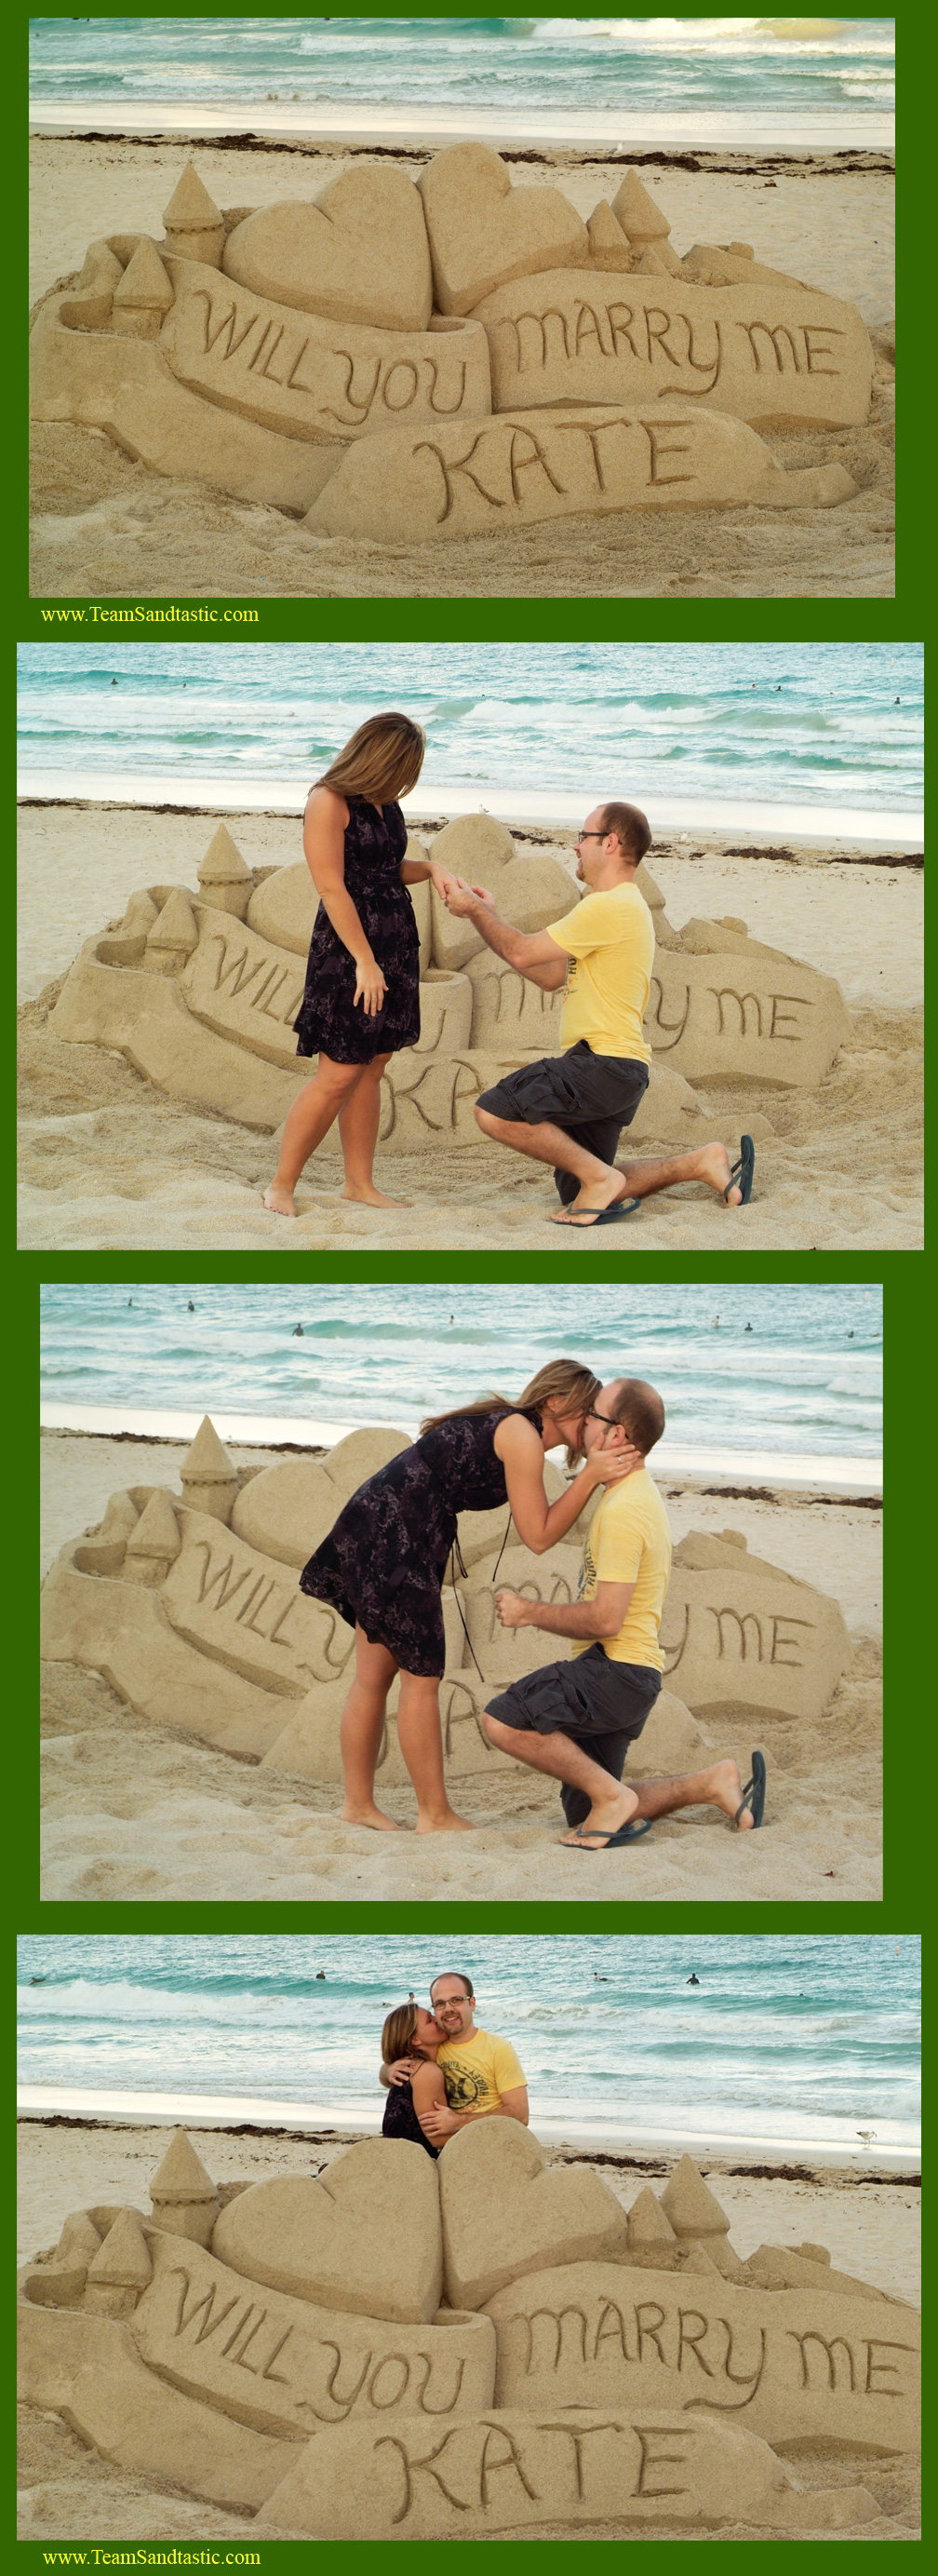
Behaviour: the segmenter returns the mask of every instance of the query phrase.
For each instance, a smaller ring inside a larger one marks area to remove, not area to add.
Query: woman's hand
[[[462,881],[442,864],[430,862],[428,871],[431,884],[444,904],[448,903],[450,893],[457,890]]]
[[[501,1625],[506,1628],[513,1629],[530,1623],[530,1614],[534,1605],[522,1596],[512,1591],[500,1590],[495,1595],[496,1612]]]
[[[587,1468],[596,1483],[614,1485],[645,1464],[644,1457],[638,1449],[629,1443],[625,1448],[614,1451],[599,1449],[592,1452],[587,1461]]]
[[[364,1016],[376,1016],[383,1007],[387,989],[384,976],[370,952],[356,961],[356,982],[353,1000],[353,1008],[361,1000]]]

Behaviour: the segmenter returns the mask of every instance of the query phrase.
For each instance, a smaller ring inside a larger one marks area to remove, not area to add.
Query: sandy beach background
[[[783,2244],[820,2241],[830,2248],[832,2262],[896,2296],[918,2303],[918,2186],[910,2177],[794,2163],[773,2173],[755,2156],[700,2160],[711,2185],[731,2220],[732,2241],[743,2258],[764,2240]],[[89,2453],[58,2417],[24,2407],[21,2411],[20,2526],[22,2537],[76,2541],[139,2541],[247,2540],[250,2522],[165,2489],[154,2489]],[[19,2262],[56,2242],[65,2214],[103,2199],[148,2208],[148,2181],[165,2149],[166,2130],[152,2125],[27,2118],[19,2124],[20,2189]],[[827,2445],[813,2453],[805,2444],[786,2451],[789,2469],[804,2487],[862,2484],[875,2496],[884,2519],[857,2532],[858,2538],[902,2541],[917,2538],[919,2469],[914,2459],[849,2458]],[[349,2139],[328,2134],[241,2136],[214,2126],[190,2130],[198,2154],[219,2183],[322,2169]],[[675,2139],[672,2154],[629,2155],[623,2139],[620,2154],[604,2152],[601,2161],[575,2150],[576,2163],[593,2164],[627,2208],[647,2181],[658,2190],[685,2142]],[[732,2523],[720,2529],[719,2540],[777,2538],[770,2532]],[[533,2538],[568,2539],[583,2535],[548,2526]],[[602,2539],[633,2537],[630,2527],[602,2526]],[[568,2162],[571,2149],[547,2148],[550,2165]]]
[[[838,1599],[851,1637],[852,1657],[820,1729],[759,1721],[769,1778],[766,1826],[741,1838],[711,1811],[656,1825],[653,1834],[626,1852],[586,1856],[561,1848],[555,1788],[525,1775],[451,1786],[455,1804],[478,1822],[472,1836],[408,1837],[406,1844],[339,1821],[337,1789],[233,1760],[135,1715],[96,1673],[53,1662],[43,1666],[43,1895],[52,1902],[433,1902],[649,1902],[875,1901],[881,1894],[879,1817],[882,1636],[881,1507],[875,1502],[767,1487],[742,1492],[727,1479],[660,1477],[675,1541],[692,1528],[717,1534],[729,1525],[743,1532],[751,1549]],[[109,1495],[131,1483],[158,1481],[175,1490],[185,1445],[45,1431],[42,1436],[42,1570],[66,1541],[101,1519]],[[751,1727],[721,1729],[718,1750],[749,1764]],[[271,1463],[276,1452],[230,1444],[237,1464]],[[406,1822],[414,1804],[407,1790],[387,1795],[388,1811]]]
[[[234,500],[203,485],[169,482],[123,456],[104,435],[62,423],[34,424],[32,595],[84,598],[483,596],[892,596],[894,380],[893,174],[888,155],[861,151],[794,155],[703,152],[639,156],[641,174],[670,221],[679,253],[698,241],[751,240],[757,259],[857,304],[874,335],[877,362],[871,418],[863,428],[814,434],[772,433],[767,444],[787,468],[840,461],[859,485],[855,497],[835,508],[581,517],[537,526],[509,542],[475,538],[458,547],[385,548],[311,536],[281,511]],[[263,206],[293,194],[310,195],[346,169],[375,162],[375,149],[278,141],[209,143],[37,135],[32,138],[32,299],[75,277],[91,239],[137,228],[159,238],[163,208],[190,153],[217,204]],[[560,186],[583,216],[621,185],[623,160],[556,146],[504,156],[516,183]],[[432,154],[424,144],[406,137],[398,150],[382,148],[379,165],[417,174]]]
[[[271,1162],[269,1140],[216,1116],[200,1115],[156,1092],[117,1055],[52,1039],[45,1026],[62,979],[83,940],[121,917],[130,893],[149,882],[192,883],[218,818],[215,812],[43,803],[25,805],[20,812],[22,1155],[20,1242],[25,1248],[117,1248],[414,1250],[546,1249],[553,1188],[536,1167],[485,1145],[426,1158],[378,1155],[378,1183],[414,1204],[394,1214],[350,1206],[341,1200],[341,1161],[326,1141],[300,1185],[300,1221],[290,1226],[264,1215],[259,1199]],[[564,1229],[563,1250],[584,1261],[661,1249],[736,1252],[781,1248],[919,1248],[921,1241],[921,869],[902,852],[790,838],[781,808],[776,836],[689,831],[653,845],[648,860],[676,927],[691,917],[743,917],[754,937],[805,960],[839,980],[853,1020],[852,1035],[817,1093],[745,1092],[737,1085],[706,1085],[710,1131],[736,1150],[743,1127],[757,1138],[756,1196],[741,1223],[693,1184],[649,1205],[622,1234]],[[289,864],[299,855],[299,822],[290,816],[251,812],[224,816],[249,866]],[[513,824],[520,850],[548,850],[571,864],[571,835]]]

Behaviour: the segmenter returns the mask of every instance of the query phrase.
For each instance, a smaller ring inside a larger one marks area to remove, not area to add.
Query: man
[[[529,2118],[528,2095],[523,2071],[511,2043],[474,2025],[475,1999],[470,1978],[460,1971],[438,1975],[430,1989],[430,2004],[438,2027],[444,2032],[444,2042],[437,2054],[437,2065],[443,2070],[448,2108],[427,2111],[420,2122],[436,2146],[472,2120],[485,2115],[504,2115],[527,2127]],[[380,2070],[383,2084],[399,2083],[411,2075],[416,2062],[406,2058]]]
[[[452,914],[470,919],[492,951],[545,991],[564,987],[559,1056],[522,1066],[480,1096],[474,1114],[483,1133],[532,1158],[552,1164],[562,1208],[552,1221],[586,1228],[618,1222],[644,1197],[688,1180],[703,1180],[730,1206],[749,1201],[754,1161],[752,1139],[742,1139],[740,1163],[731,1170],[728,1154],[719,1141],[672,1158],[614,1164],[620,1133],[633,1119],[648,1083],[650,1052],[642,1030],[655,952],[652,916],[634,880],[652,836],[644,813],[630,804],[608,803],[593,810],[577,843],[577,875],[591,890],[575,909],[541,933],[523,934],[499,919],[490,893],[458,881],[445,898]]]
[[[561,1781],[562,1808],[572,1831],[560,1840],[588,1851],[621,1846],[648,1832],[651,1820],[686,1806],[712,1804],[733,1818],[740,1831],[762,1823],[766,1767],[761,1754],[753,1754],[753,1777],[744,1791],[736,1763],[727,1759],[694,1774],[621,1786],[629,1746],[639,1735],[660,1690],[664,1663],[658,1635],[671,1564],[670,1532],[661,1498],[644,1464],[604,1492],[587,1530],[577,1602],[565,1605],[531,1601],[507,1590],[496,1594],[498,1617],[505,1628],[532,1626],[575,1640],[573,1656],[527,1675],[490,1703],[481,1720],[487,1737],[496,1748]],[[599,1447],[616,1451],[631,1442],[645,1459],[664,1429],[664,1408],[659,1392],[643,1381],[619,1378],[603,1388],[583,1428],[587,1455]]]

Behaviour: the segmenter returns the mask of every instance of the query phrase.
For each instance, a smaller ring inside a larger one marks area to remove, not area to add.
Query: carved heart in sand
[[[482,143],[466,142],[447,148],[430,163],[416,183],[423,200],[432,256],[436,303],[443,313],[467,314],[500,284],[555,267],[581,267],[589,261],[590,241],[586,226],[559,189],[533,186],[513,187],[507,168],[497,152]]]
[[[599,2176],[585,2170],[549,2170],[537,2140],[512,2120],[482,2118],[455,2134],[445,2145],[438,2166],[442,2223],[445,2296],[453,2308],[477,2310],[506,2284],[552,2265],[612,2259],[625,2255],[628,2217]]]
[[[214,2255],[242,2276],[325,2307],[407,2323],[433,2319],[441,2296],[441,2236],[436,2168],[421,2147],[402,2140],[374,2138],[355,2145],[330,2165],[322,2178],[287,2177],[265,2181],[240,2194],[221,2212],[211,2244]]]
[[[433,304],[430,260],[421,202],[413,182],[399,171],[351,170],[329,184],[315,200],[282,202],[249,215],[227,238],[223,259],[225,273],[256,293],[322,317],[401,330],[425,331]]]

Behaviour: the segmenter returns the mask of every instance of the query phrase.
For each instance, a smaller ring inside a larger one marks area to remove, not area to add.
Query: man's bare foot
[[[638,1812],[639,1801],[633,1792],[623,1790],[616,1798],[610,1797],[593,1806],[583,1823],[559,1839],[563,1845],[576,1846],[589,1834],[612,1836],[626,1823],[632,1820]],[[589,1843],[589,1849],[600,1850],[605,1846],[598,1841]]]
[[[722,1198],[726,1196],[726,1204],[731,1207],[742,1205],[742,1191],[736,1182],[731,1185],[731,1165],[728,1152],[721,1143],[717,1142],[699,1150],[699,1176]]]
[[[739,1769],[734,1761],[727,1759],[713,1766],[705,1776],[707,1783],[707,1802],[715,1804],[734,1821],[743,1796],[743,1786]],[[751,1812],[747,1806],[739,1817],[737,1830],[752,1830],[754,1820]]]
[[[364,1826],[373,1830],[399,1832],[407,1830],[381,1811],[373,1802],[369,1805],[353,1807],[346,1800],[341,1811],[341,1820],[350,1824]]]
[[[612,1168],[603,1182],[584,1183],[574,1201],[552,1215],[551,1221],[560,1224],[577,1224],[592,1213],[604,1210],[628,1194],[627,1183],[618,1168]]]
[[[418,1815],[416,1830],[419,1835],[454,1830],[474,1830],[475,1826],[448,1807],[438,1814]]]
[[[263,1206],[269,1212],[288,1218],[296,1218],[297,1211],[292,1191],[287,1186],[273,1181],[263,1192]]]
[[[373,1184],[351,1186],[346,1182],[342,1194],[344,1200],[381,1208],[393,1209],[409,1206],[413,1203],[402,1199],[393,1199],[380,1191]]]

